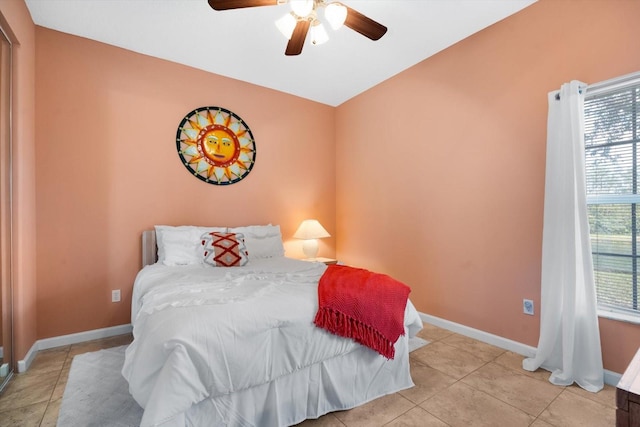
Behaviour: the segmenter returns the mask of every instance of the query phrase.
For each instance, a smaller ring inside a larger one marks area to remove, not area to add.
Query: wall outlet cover
[[[534,315],[534,305],[533,301],[528,299],[524,299],[523,302],[523,313],[529,315]]]
[[[112,290],[112,302],[120,302],[121,298],[121,295],[120,290]]]

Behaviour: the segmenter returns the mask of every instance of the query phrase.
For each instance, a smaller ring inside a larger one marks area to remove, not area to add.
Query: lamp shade
[[[314,239],[330,237],[330,235],[318,221],[314,219],[308,219],[303,221],[293,236],[294,238],[303,239]]]

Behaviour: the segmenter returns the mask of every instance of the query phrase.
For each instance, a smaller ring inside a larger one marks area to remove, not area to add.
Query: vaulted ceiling
[[[340,0],[346,5],[388,27],[387,33],[378,41],[373,41],[346,27],[334,31],[328,28],[329,41],[321,45],[312,45],[308,38],[299,56],[284,56],[287,40],[276,28],[275,21],[291,9],[285,4],[258,7],[221,11],[214,11],[205,0],[25,0],[35,23],[40,26],[83,37],[295,95],[332,106],[336,106],[463,39],[531,5],[536,0]]]

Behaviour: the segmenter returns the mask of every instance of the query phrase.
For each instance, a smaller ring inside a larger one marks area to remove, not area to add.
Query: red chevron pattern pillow
[[[244,236],[239,233],[232,233],[211,232],[201,235],[201,243],[203,247],[203,260],[205,264],[218,267],[230,267],[243,266],[248,263],[248,255],[244,241]]]

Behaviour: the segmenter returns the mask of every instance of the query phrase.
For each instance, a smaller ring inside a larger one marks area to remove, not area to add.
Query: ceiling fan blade
[[[307,19],[298,21],[286,48],[285,55],[291,56],[294,55],[299,55],[302,51],[306,36],[310,26],[310,23]]]
[[[262,6],[277,5],[279,0],[208,0],[209,5],[215,10],[222,11],[220,10],[225,10],[242,8]]]
[[[344,25],[372,40],[379,40],[387,31],[387,27],[371,19],[357,11],[346,6],[347,10],[347,16]]]

